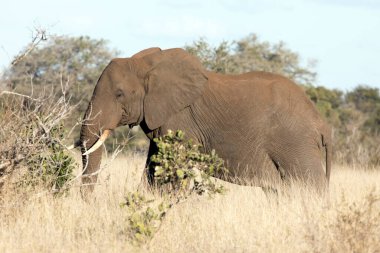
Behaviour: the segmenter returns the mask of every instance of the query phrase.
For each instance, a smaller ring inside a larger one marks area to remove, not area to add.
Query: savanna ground
[[[344,166],[334,165],[331,177],[329,200],[295,185],[286,193],[265,195],[261,190],[253,187],[245,187],[228,184],[226,194],[212,196],[193,196],[169,209],[158,230],[150,240],[140,245],[133,243],[127,233],[127,210],[119,205],[124,202],[126,193],[138,189],[146,156],[139,154],[133,154],[125,156],[121,156],[110,162],[102,172],[92,200],[83,201],[79,192],[79,184],[70,188],[68,194],[58,197],[48,194],[34,192],[26,195],[14,192],[8,192],[2,196],[0,216],[0,252],[380,252],[380,170],[353,166]]]

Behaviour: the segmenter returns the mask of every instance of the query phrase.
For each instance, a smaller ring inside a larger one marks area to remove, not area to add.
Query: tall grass
[[[129,155],[115,160],[102,172],[92,200],[86,202],[81,199],[78,185],[71,188],[67,196],[57,198],[48,194],[30,193],[28,197],[19,198],[18,194],[4,190],[0,210],[0,252],[229,252],[380,252],[380,170],[368,170],[364,168],[339,166],[335,165],[332,175],[329,200],[296,186],[284,193],[266,195],[258,188],[228,185],[228,193],[211,198],[204,196],[196,196],[176,205],[168,211],[158,231],[150,242],[141,246],[133,245],[127,234],[127,212],[119,206],[124,200],[126,192],[135,190],[139,184],[146,156],[138,155]]]

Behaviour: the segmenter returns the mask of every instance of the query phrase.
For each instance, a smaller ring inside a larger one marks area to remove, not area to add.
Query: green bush
[[[155,180],[159,186],[168,186],[170,191],[185,195],[189,192],[196,191],[199,195],[205,192],[212,193],[218,193],[223,191],[223,186],[216,186],[214,182],[210,177],[227,172],[224,166],[224,161],[218,157],[213,149],[210,154],[202,153],[200,150],[201,146],[195,143],[191,140],[185,140],[185,134],[179,130],[175,132],[169,130],[167,135],[154,139],[155,142],[158,148],[158,154],[151,156],[151,161],[155,163],[155,172],[154,176]]]
[[[128,216],[127,217],[127,233],[130,238],[135,242],[139,244],[143,243],[152,237],[157,230],[160,224],[160,222],[171,205],[163,202],[158,205],[154,205],[154,200],[148,200],[145,196],[138,192],[128,193],[125,199],[125,202],[120,205],[123,207],[127,207]]]
[[[77,165],[62,143],[65,141],[66,133],[63,123],[73,109],[63,95],[57,102],[52,96],[33,98],[19,94],[7,94],[0,97],[0,120],[3,124],[0,133],[0,170],[0,177],[9,187],[17,187],[13,190],[20,192],[29,191],[31,186],[34,190],[41,186],[54,193],[60,192],[65,188],[64,185],[73,178],[73,170]],[[10,177],[15,180],[4,180]]]
[[[46,139],[46,147],[44,152],[33,154],[27,161],[27,165],[29,173],[26,177],[28,182],[35,184],[42,183],[46,187],[51,189],[55,192],[60,191],[67,181],[73,178],[73,171],[75,167],[75,160],[67,153],[66,148],[58,141],[64,139],[64,129],[62,124],[53,128],[50,133],[50,138]]]
[[[185,140],[185,136],[183,132],[179,130],[175,132],[168,130],[168,134],[162,137],[154,139],[158,148],[158,153],[151,158],[155,165],[155,181],[160,192],[164,200],[160,204],[154,202],[154,199],[148,200],[147,197],[139,192],[128,193],[125,199],[125,202],[120,205],[127,208],[127,229],[126,233],[132,240],[138,244],[144,243],[153,236],[158,229],[161,222],[166,213],[172,206],[189,197],[192,193],[201,194],[208,193],[209,195],[219,193],[223,193],[225,189],[216,183],[211,177],[226,171],[223,160],[217,156],[214,150],[209,154],[202,153],[200,150],[201,146],[197,144],[194,144],[192,140]]]

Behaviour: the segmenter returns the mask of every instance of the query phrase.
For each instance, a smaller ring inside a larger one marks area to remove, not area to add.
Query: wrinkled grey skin
[[[206,151],[216,150],[217,154],[225,160],[230,173],[224,179],[230,181],[253,182],[263,185],[275,185],[279,182],[293,178],[319,189],[325,189],[330,178],[331,138],[331,131],[301,88],[288,79],[278,75],[262,72],[252,72],[240,75],[226,75],[210,72],[203,69],[198,59],[181,49],[162,50],[158,48],[150,48],[139,53],[130,58],[121,58],[112,60],[102,73],[95,88],[81,131],[82,153],[96,142],[101,131],[107,129],[111,130],[123,125],[140,125],[150,140],[150,145],[147,164],[151,155],[157,151],[152,138],[164,135],[169,129],[173,130],[182,129],[186,136],[202,144]],[[83,156],[84,174],[91,174],[99,169],[102,147],[88,156]],[[83,178],[83,183],[95,183],[96,175]],[[152,181],[153,169],[149,168],[148,177]]]

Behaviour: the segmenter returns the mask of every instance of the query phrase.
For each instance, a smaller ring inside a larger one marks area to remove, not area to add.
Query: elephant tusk
[[[65,148],[69,149],[67,150],[71,150],[80,146],[81,145],[81,141],[79,140],[78,140],[74,142],[75,143],[71,145]]]
[[[84,153],[83,152],[83,156],[90,154],[98,149],[104,142],[110,134],[112,132],[109,130],[104,130],[102,134],[96,143],[88,150]]]

